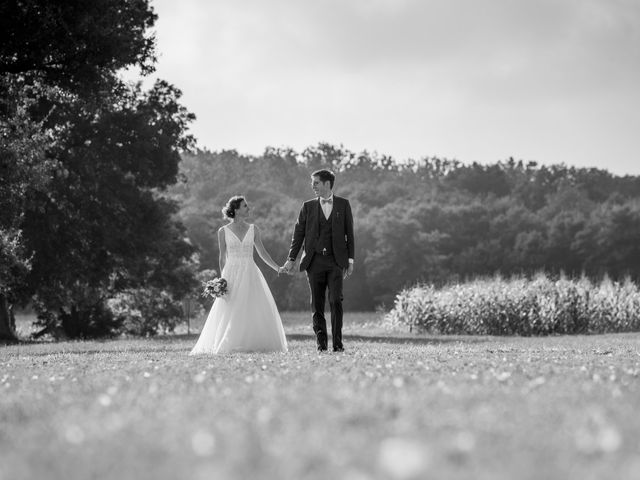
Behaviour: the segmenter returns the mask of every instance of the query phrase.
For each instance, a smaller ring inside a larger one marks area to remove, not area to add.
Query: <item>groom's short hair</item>
[[[315,177],[317,176],[322,183],[324,183],[328,181],[330,182],[330,187],[332,190],[334,185],[335,179],[335,174],[329,170],[325,169],[321,169],[316,171],[311,174],[311,177]]]

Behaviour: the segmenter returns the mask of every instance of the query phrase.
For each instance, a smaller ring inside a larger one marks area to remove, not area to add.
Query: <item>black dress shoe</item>
[[[325,345],[324,347],[322,346],[318,346],[317,349],[318,353],[319,352],[327,351],[328,349]]]
[[[333,350],[335,352],[344,352],[344,348],[341,346],[339,347],[334,347]]]

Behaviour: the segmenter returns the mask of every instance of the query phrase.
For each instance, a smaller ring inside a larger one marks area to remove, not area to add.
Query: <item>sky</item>
[[[547,165],[561,163],[578,167],[599,167],[620,175],[640,175],[640,0],[181,0],[151,0],[158,17],[155,29],[158,58],[156,75],[183,90],[183,104],[198,117],[191,127],[200,147],[212,150],[233,149],[245,154],[260,155],[266,147],[291,147],[298,151],[325,141],[351,150],[390,155],[399,161],[434,156],[468,162],[493,163],[510,157]]]

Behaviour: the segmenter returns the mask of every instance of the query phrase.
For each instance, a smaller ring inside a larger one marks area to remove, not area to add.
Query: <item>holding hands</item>
[[[292,275],[295,264],[295,261],[287,260],[284,265],[278,268],[278,274],[285,274]],[[347,269],[343,269],[343,278],[345,279],[353,274],[354,267],[353,263],[350,263]]]
[[[279,273],[281,273],[292,274],[293,268],[295,264],[296,263],[290,260],[287,260],[283,266],[279,268]]]

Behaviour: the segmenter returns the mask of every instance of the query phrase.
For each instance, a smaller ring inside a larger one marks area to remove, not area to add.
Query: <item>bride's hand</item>
[[[278,270],[278,275],[283,274],[291,275],[291,271],[284,266],[279,266],[277,272]]]

